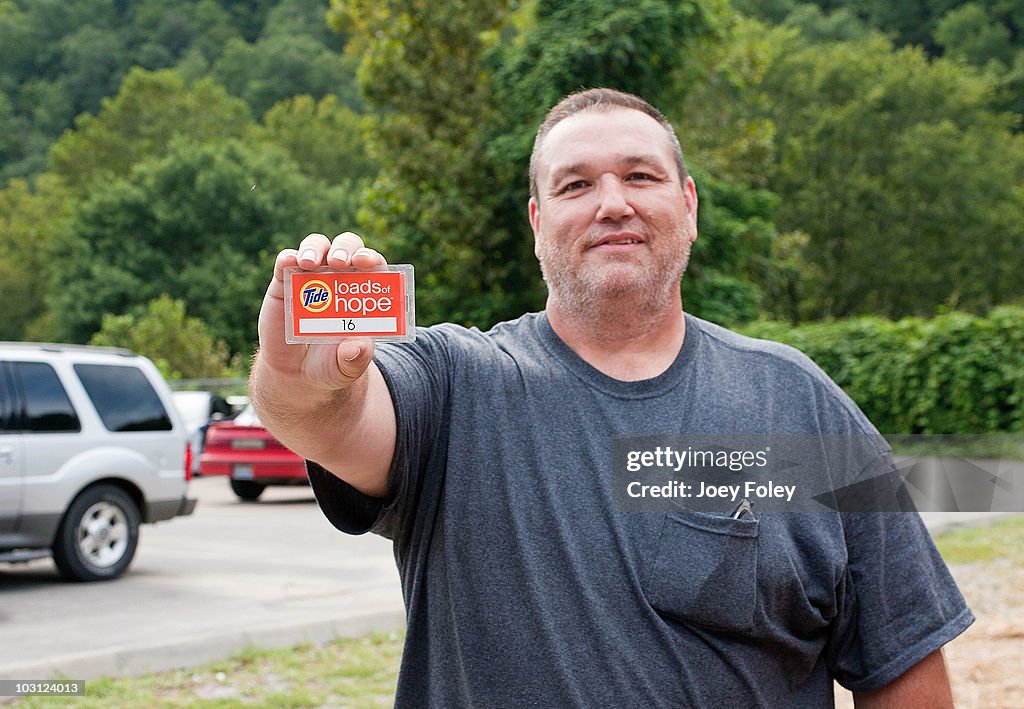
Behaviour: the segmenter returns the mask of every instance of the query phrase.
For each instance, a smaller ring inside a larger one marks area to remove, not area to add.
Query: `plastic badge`
[[[368,338],[380,341],[411,342],[415,336],[414,269],[412,265],[385,265],[372,270],[350,269],[339,271],[325,267],[312,271],[305,271],[294,267],[285,269],[286,343],[334,343],[353,337]]]

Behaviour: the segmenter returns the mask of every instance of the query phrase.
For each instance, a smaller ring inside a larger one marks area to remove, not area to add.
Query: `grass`
[[[1024,566],[1024,515],[1012,515],[987,525],[957,529],[939,535],[935,541],[940,552],[947,563],[952,564],[1007,562],[1013,566]]]
[[[54,707],[141,709],[156,707],[207,707],[217,709],[264,707],[282,708],[317,707],[375,708],[392,706],[403,639],[398,632],[337,641],[323,645],[304,645],[293,649],[273,650],[247,649],[227,659],[198,668],[150,674],[141,677],[105,678],[87,681],[85,695],[78,697],[26,697],[12,703],[19,708]]]
[[[886,435],[885,437],[896,455],[900,457],[948,457],[970,459],[982,459],[1012,461],[1024,461],[1024,434],[1011,434],[995,433],[990,434],[936,435]]]
[[[343,707],[357,709],[392,706],[403,639],[402,633],[390,633],[337,641],[323,645],[306,645],[284,650],[248,649],[228,659],[193,669],[156,673],[140,677],[108,678],[86,681],[86,696],[72,698],[28,697],[9,703],[20,708],[57,707],[148,709],[155,707],[208,707],[218,709],[241,707]],[[936,545],[949,564],[1006,564],[1024,566],[1024,515],[1003,518],[989,525],[956,529],[937,536]]]

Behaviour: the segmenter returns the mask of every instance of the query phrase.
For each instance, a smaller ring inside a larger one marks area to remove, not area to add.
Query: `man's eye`
[[[586,186],[586,182],[582,180],[577,180],[566,184],[559,190],[563,193],[569,192],[584,188]]]
[[[653,176],[647,173],[639,172],[633,172],[626,176],[627,181],[650,181],[655,179]]]

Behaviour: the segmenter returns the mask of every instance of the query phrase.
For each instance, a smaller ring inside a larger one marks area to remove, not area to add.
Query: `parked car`
[[[260,423],[250,403],[234,420],[212,423],[207,430],[205,444],[200,460],[200,471],[202,475],[223,475],[229,477],[231,489],[242,501],[256,501],[269,485],[308,485],[308,480],[303,459],[280,443]]]
[[[173,396],[176,407],[183,420],[191,453],[191,474],[194,476],[200,473],[199,468],[200,458],[204,445],[206,431],[212,422],[227,419],[237,413],[227,399],[209,391],[195,390],[173,391]]]
[[[165,381],[150,360],[121,349],[52,344],[0,343],[0,562],[18,562],[51,556],[61,574],[71,580],[90,581],[118,578],[129,566],[137,549],[140,523],[153,523],[191,514],[197,501],[187,495],[189,475],[185,430]]]

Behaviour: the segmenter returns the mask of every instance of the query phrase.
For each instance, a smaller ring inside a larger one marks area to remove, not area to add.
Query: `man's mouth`
[[[625,246],[641,244],[645,243],[642,238],[631,236],[606,236],[596,241],[591,247],[616,246]]]

